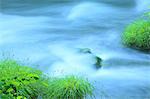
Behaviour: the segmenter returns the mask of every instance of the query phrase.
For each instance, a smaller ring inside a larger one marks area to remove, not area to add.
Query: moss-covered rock
[[[92,54],[90,55],[94,56],[95,60],[95,64],[93,64],[97,67],[95,68],[101,68],[102,66],[102,59],[99,57],[93,54],[91,50],[88,48],[83,48],[78,51],[81,53],[88,54]]]
[[[96,68],[101,68],[102,66],[102,59],[100,57],[96,56],[95,57],[96,63],[95,64]]]
[[[144,51],[150,51],[150,21],[148,20],[139,20],[137,21],[136,21],[132,23],[128,26],[127,27],[124,32],[123,34],[123,38],[121,39],[123,39],[123,43],[127,46],[132,48]]]
[[[80,51],[79,52],[87,54],[86,53],[92,54],[91,49],[87,48],[83,48],[78,50]]]

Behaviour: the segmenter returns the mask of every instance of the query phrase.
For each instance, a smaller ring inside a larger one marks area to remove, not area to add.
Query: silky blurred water
[[[7,56],[13,56],[18,59],[27,60],[31,63],[38,65],[37,69],[40,69],[49,75],[54,76],[59,76],[71,74],[87,77],[95,87],[95,95],[96,99],[150,99],[150,55],[145,53],[140,52],[129,48],[124,47],[121,42],[121,36],[124,29],[129,23],[141,17],[143,13],[147,11],[150,4],[150,0],[127,0],[123,1],[115,0],[0,0],[0,49],[1,53]],[[94,61],[95,61],[93,56],[88,54],[82,54],[78,52],[78,48],[90,48],[94,54],[102,58],[103,60],[103,68],[96,70],[93,65]]]

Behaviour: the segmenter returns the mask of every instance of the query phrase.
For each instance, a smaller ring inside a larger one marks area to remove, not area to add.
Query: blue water
[[[14,57],[28,62],[32,64],[37,65],[37,68],[40,69],[46,73],[51,76],[59,76],[71,74],[87,77],[95,87],[95,91],[94,91],[96,99],[150,99],[150,55],[128,48],[124,47],[121,42],[121,36],[124,29],[128,24],[138,18],[142,17],[143,13],[147,11],[150,4],[150,0],[127,0],[123,1],[115,0],[1,0],[0,4],[0,48],[2,56]],[[90,55],[85,55],[77,52],[79,48],[90,48],[94,54],[102,58],[103,60],[103,68],[98,70],[95,69],[93,65],[94,61],[93,57]]]

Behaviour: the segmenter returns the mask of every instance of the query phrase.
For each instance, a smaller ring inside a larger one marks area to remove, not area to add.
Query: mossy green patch
[[[13,60],[2,60],[4,61],[0,61],[0,98],[3,99],[36,99],[40,98],[45,99],[83,99],[88,95],[92,96],[93,88],[93,86],[86,80],[85,79],[73,76],[69,76],[62,78],[51,78],[45,75],[40,71],[30,67],[22,65],[19,63]]]
[[[133,23],[128,26],[127,27],[124,32],[123,35],[123,42],[126,46],[140,50],[145,51],[150,51],[150,21],[148,20],[139,20]]]
[[[83,99],[88,95],[92,97],[93,93],[93,89],[94,89],[93,87],[87,80],[80,77],[70,76],[66,76],[68,77],[60,78],[54,78],[54,79],[50,81],[49,86],[50,90],[49,94],[50,92],[50,96],[48,96],[52,99]]]
[[[25,66],[21,65],[15,61],[13,60],[5,60],[0,62],[0,75],[1,73],[0,82],[0,93],[2,98],[5,97],[17,98],[18,99],[21,97],[22,97],[22,99],[28,98],[29,99],[33,99],[38,97],[39,92],[36,91],[36,89],[34,89],[34,86],[36,86],[36,82],[41,83],[41,86],[43,86],[42,83],[46,81],[42,80],[44,81],[41,80],[42,72],[38,70]]]

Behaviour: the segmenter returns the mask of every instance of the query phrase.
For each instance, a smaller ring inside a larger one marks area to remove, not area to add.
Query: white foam
[[[99,16],[106,14],[108,14],[114,10],[113,8],[108,6],[104,4],[95,3],[91,2],[85,2],[81,3],[73,7],[70,12],[67,18],[67,19],[72,20],[80,18],[84,18]]]
[[[49,73],[56,76],[56,75],[60,75],[65,74],[63,75],[70,74],[74,74],[87,75],[91,74],[91,72],[95,71],[93,64],[94,64],[95,60],[93,56],[89,54],[82,54],[77,53],[76,49],[65,47],[67,46],[58,45],[54,45],[56,46],[50,46],[49,49],[50,47],[50,52],[54,54],[54,55],[60,59],[61,60],[56,61],[49,69]]]
[[[24,41],[23,40],[24,38],[24,34],[26,37],[27,33],[28,33],[32,34],[28,31],[33,31],[35,28],[35,30],[41,28],[43,28],[45,26],[43,24],[43,27],[42,27],[42,25],[41,25],[44,20],[45,22],[45,17],[26,17],[14,15],[10,15],[0,14],[0,32],[1,30],[0,37],[0,44],[9,43]],[[25,43],[27,41],[25,40],[24,40]]]

